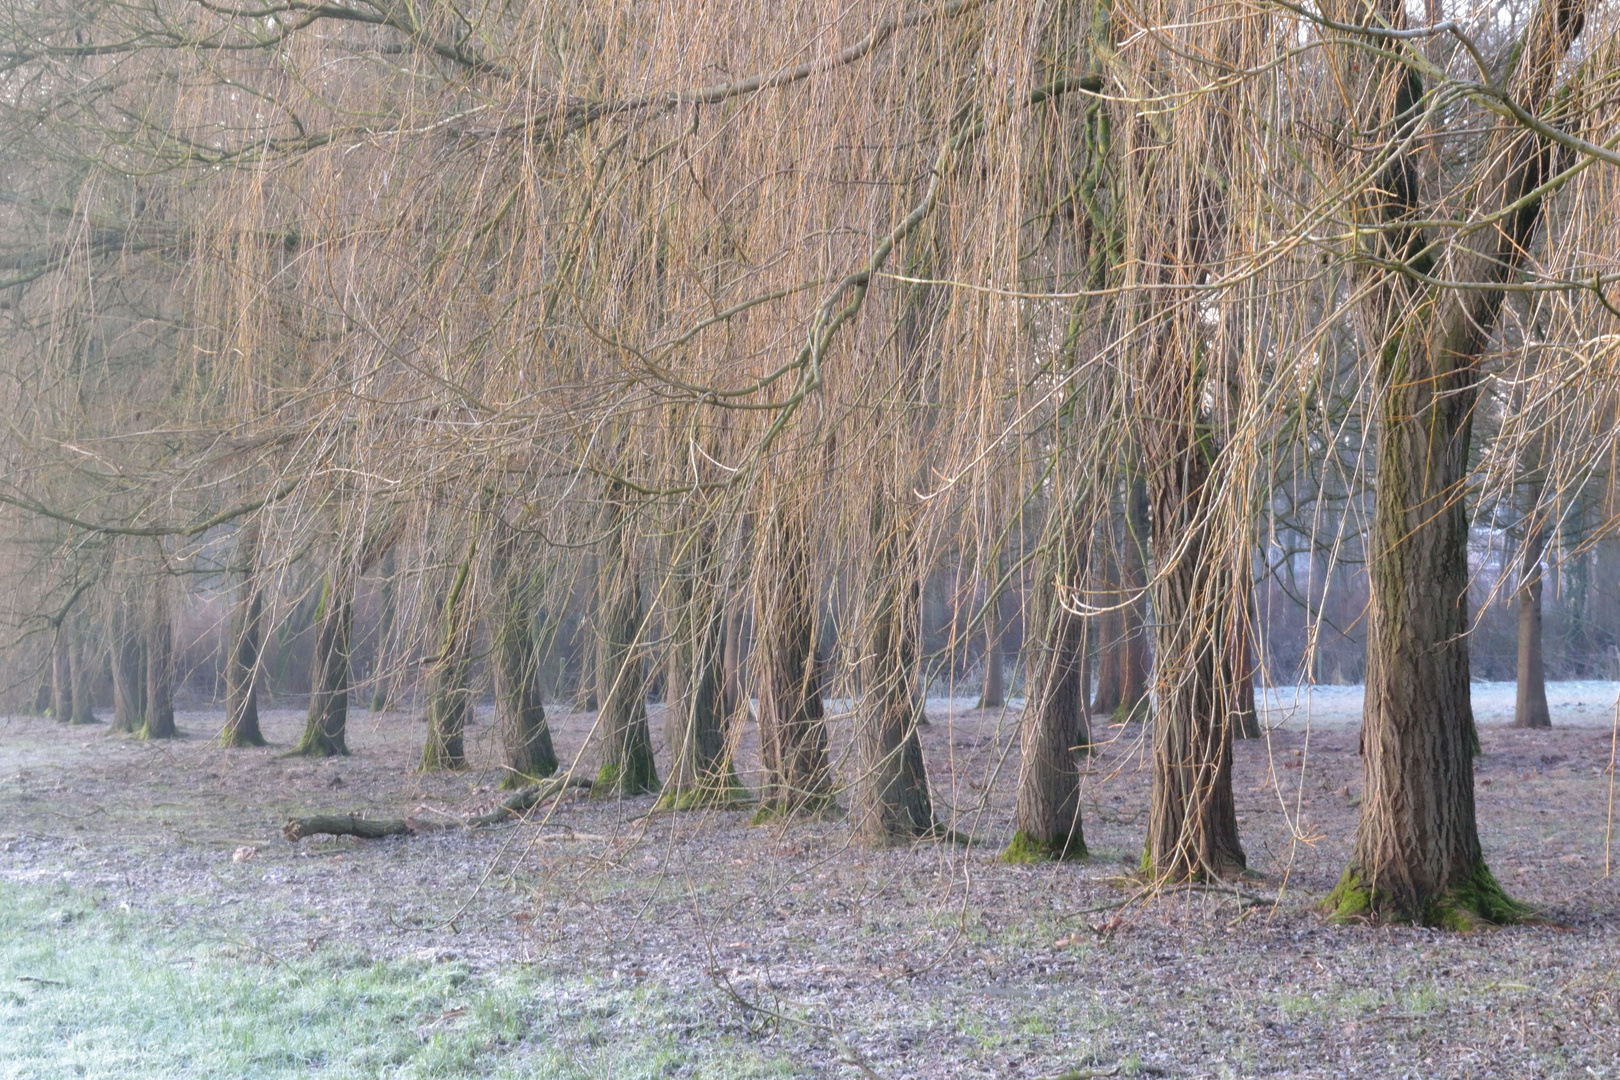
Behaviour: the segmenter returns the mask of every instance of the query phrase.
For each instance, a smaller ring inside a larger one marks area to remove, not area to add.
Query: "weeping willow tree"
[[[747,701],[727,703],[728,667],[758,695],[762,815],[849,805],[872,840],[918,839],[950,830],[927,780],[929,685],[921,595],[949,567],[968,564],[1037,598],[1016,616],[1030,668],[1017,829],[1049,855],[1081,840],[1080,717],[1152,721],[1154,791],[1144,869],[1162,881],[1235,875],[1246,866],[1231,793],[1232,737],[1252,727],[1254,674],[1268,662],[1250,615],[1255,559],[1289,484],[1302,505],[1336,504],[1333,528],[1290,518],[1312,548],[1366,547],[1372,572],[1364,820],[1336,908],[1342,915],[1445,921],[1455,909],[1500,919],[1472,816],[1466,649],[1467,530],[1515,490],[1534,434],[1549,518],[1583,491],[1612,423],[1610,376],[1613,269],[1584,253],[1614,247],[1613,13],[1577,0],[1540,0],[1527,21],[1478,41],[1459,23],[1411,26],[1403,7],[863,0],[830,17],[816,4],[557,3],[401,12],[323,4],[289,21],[187,0],[142,6],[47,3],[0,14],[1,77],[34,90],[0,100],[7,167],[28,182],[6,187],[4,364],[27,404],[6,440],[18,463],[0,496],[57,529],[199,551],[261,508],[260,565],[276,581],[321,577],[312,706],[300,753],[343,753],[358,599],[385,551],[401,584],[451,560],[468,570],[451,607],[399,597],[389,684],[409,687],[411,653],[460,658],[481,621],[491,635],[505,763],[515,779],[552,768],[539,696],[535,611],[576,611],[589,637],[602,791],[632,797],[660,789],[645,710],[648,666],[678,671],[667,795],[733,789],[731,756]],[[149,610],[137,648],[114,627],[115,668],[150,729],[168,649]],[[435,521],[426,510],[445,489],[490,481],[511,520]],[[1528,396],[1488,432],[1473,423],[1478,383],[1511,366]],[[1539,304],[1534,365],[1510,355],[1496,329],[1508,293]],[[555,561],[594,561],[587,611],[570,576],[512,570],[544,561],[501,531],[520,522]],[[459,659],[431,673],[457,701],[476,690]],[[948,652],[987,630],[984,614],[952,621]],[[96,306],[84,282],[119,282],[122,308]],[[851,776],[830,751],[842,733],[859,749]]]

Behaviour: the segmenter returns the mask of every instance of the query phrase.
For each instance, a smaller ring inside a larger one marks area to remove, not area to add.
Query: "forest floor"
[[[749,827],[747,811],[651,813],[652,798],[596,801],[570,793],[535,823],[378,840],[282,839],[279,826],[292,814],[359,811],[375,816],[461,814],[489,807],[498,779],[485,709],[469,740],[474,767],[451,775],[414,772],[425,727],[405,712],[353,715],[347,759],[283,759],[303,720],[290,708],[266,711],[267,750],[216,748],[217,710],[182,713],[183,740],[150,744],[32,717],[0,719],[0,1077],[116,1076],[975,1077],[1021,1080],[1070,1072],[1175,1077],[1620,1077],[1620,873],[1611,877],[1615,684],[1552,685],[1553,730],[1511,730],[1512,687],[1477,687],[1483,754],[1477,763],[1479,820],[1488,862],[1510,892],[1542,913],[1539,924],[1462,934],[1403,928],[1329,925],[1314,908],[1346,863],[1357,819],[1359,687],[1273,695],[1268,736],[1236,747],[1236,794],[1253,879],[1238,889],[1142,896],[1127,876],[1141,851],[1148,781],[1139,726],[1104,727],[1088,767],[1083,821],[1091,858],[1066,865],[1007,866],[996,858],[1009,835],[1017,765],[1016,710],[973,711],[971,702],[934,700],[923,736],[937,814],[974,842],[871,850],[852,844],[848,824],[832,818]],[[590,714],[552,715],[560,755],[591,775]],[[847,753],[847,717],[834,722],[835,751]],[[740,764],[748,782],[757,751],[745,741]]]

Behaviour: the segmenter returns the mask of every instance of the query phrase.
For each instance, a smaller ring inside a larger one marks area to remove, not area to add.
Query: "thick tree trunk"
[[[1547,529],[1538,516],[1533,518],[1524,538],[1519,573],[1519,587],[1517,595],[1518,632],[1517,641],[1517,689],[1514,726],[1521,728],[1551,728],[1551,723],[1546,693],[1543,657],[1543,611],[1542,606],[1543,576],[1541,564],[1547,541]],[[1537,513],[1538,491],[1537,498],[1530,500],[1532,516]]]
[[[259,527],[255,522],[242,526],[235,540],[234,556],[237,594],[229,625],[225,670],[227,719],[218,739],[224,747],[264,746],[266,741],[260,731],[256,687],[262,629],[262,595],[256,571]]]
[[[673,662],[669,670],[671,685],[682,689],[667,705],[673,721],[669,727],[672,764],[657,806],[664,808],[734,807],[747,800],[747,793],[736,776],[727,739],[726,674],[726,608],[722,566],[709,537],[701,533],[693,539],[693,552],[674,571],[677,577],[673,591],[680,604],[671,614]]]
[[[981,709],[999,708],[1005,705],[1005,661],[1003,651],[1004,620],[1002,616],[1005,597],[999,589],[999,583],[991,582],[987,587],[994,591],[987,597],[984,612],[984,670],[981,695],[976,707]]]
[[[422,772],[465,768],[464,732],[472,705],[469,681],[472,658],[472,633],[470,576],[477,545],[473,539],[443,604],[441,620],[440,650],[431,667],[428,678],[427,739],[418,765]]]
[[[1504,894],[1485,864],[1477,830],[1472,761],[1477,742],[1470,697],[1468,642],[1468,522],[1463,498],[1480,363],[1500,314],[1503,292],[1494,288],[1440,293],[1397,274],[1372,270],[1371,287],[1362,288],[1361,329],[1375,355],[1379,418],[1377,474],[1370,544],[1367,675],[1363,730],[1363,811],[1350,864],[1326,904],[1338,919],[1386,919],[1455,927],[1518,919],[1524,911]],[[1507,281],[1529,250],[1541,212],[1539,189],[1552,164],[1544,141],[1509,124],[1480,158],[1486,170],[1476,190],[1480,211],[1513,206],[1490,231],[1466,237],[1477,249],[1453,247],[1451,265],[1435,266],[1425,230],[1402,223],[1427,216],[1418,199],[1418,165],[1404,147],[1391,156],[1359,211],[1381,227],[1367,234],[1379,258],[1407,260],[1417,272],[1486,283]],[[1562,61],[1583,26],[1587,0],[1544,0],[1531,16],[1512,76],[1514,98],[1535,115],[1550,101]],[[1370,114],[1369,131],[1384,119],[1394,145],[1411,135],[1425,91],[1415,71],[1370,62],[1358,51],[1340,64],[1370,67],[1354,107]],[[1399,27],[1402,10],[1390,0],[1375,16]]]
[[[1238,683],[1229,636],[1235,582],[1224,553],[1214,551],[1202,502],[1208,497],[1209,463],[1190,416],[1184,422],[1152,424],[1148,450],[1157,572],[1153,598],[1158,627],[1155,670],[1156,704],[1153,726],[1153,787],[1143,868],[1156,877],[1178,880],[1226,877],[1244,871],[1247,861],[1238,836],[1231,775],[1234,720],[1238,713]]]
[[[1089,743],[1088,693],[1090,677],[1086,619],[1067,609],[1054,583],[1061,582],[1071,590],[1081,583],[1087,552],[1073,521],[1054,522],[1053,537],[1036,579],[1031,625],[1025,650],[1031,653],[1031,680],[1020,728],[1021,765],[1016,802],[1016,832],[1003,857],[1008,862],[1083,858],[1087,853],[1081,821],[1078,759]]]
[[[141,738],[172,738],[177,734],[172,698],[174,671],[173,646],[173,618],[169,595],[170,585],[166,576],[157,576],[149,588],[145,639],[146,647],[144,724],[140,732]]]
[[[769,516],[758,548],[754,598],[757,645],[754,655],[754,672],[757,679],[762,773],[759,818],[827,808],[833,805],[825,714],[816,656],[815,596],[803,523],[798,507],[777,506]]]
[[[861,696],[857,712],[857,746],[860,775],[857,787],[857,830],[869,843],[884,844],[937,835],[918,730],[925,705],[919,692],[917,643],[920,593],[908,525],[893,519],[891,496],[879,495],[874,506],[872,536],[876,546],[868,587],[866,647],[861,662]]]
[[[94,724],[99,722],[94,712],[94,697],[95,681],[100,665],[91,642],[88,627],[88,614],[82,604],[69,615],[67,624],[72,626],[72,636],[70,645],[72,692],[70,724]]]
[[[311,669],[311,699],[304,732],[291,754],[295,756],[329,757],[347,755],[346,722],[350,685],[350,652],[353,618],[352,583],[345,570],[333,569],[327,574],[315,617],[316,639]]]
[[[498,522],[499,538],[493,553],[492,573],[499,589],[494,638],[496,723],[507,773],[499,786],[504,789],[520,788],[556,773],[558,763],[540,689],[541,648],[533,626],[538,576],[516,530]]]
[[[597,796],[634,796],[658,790],[658,779],[651,746],[646,707],[646,680],[640,647],[642,614],[635,546],[626,535],[627,526],[617,490],[608,494],[606,536],[600,561],[597,596],[598,637],[596,670],[601,706],[598,722],[602,743],[601,764],[594,791]]]
[[[111,602],[112,669],[114,693],[114,711],[111,731],[136,733],[144,726],[146,661],[139,593],[126,583],[114,595]]]

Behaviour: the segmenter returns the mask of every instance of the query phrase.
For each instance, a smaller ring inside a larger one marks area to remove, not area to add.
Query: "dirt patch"
[[[0,876],[23,882],[65,882],[108,905],[130,905],[273,954],[355,945],[381,956],[452,957],[477,969],[514,964],[688,996],[810,1075],[857,1075],[851,1059],[885,1077],[1033,1077],[1115,1062],[1168,1076],[1620,1076],[1620,887],[1606,874],[1612,730],[1575,711],[1554,686],[1554,730],[1536,733],[1485,725],[1476,791],[1487,860],[1512,894],[1543,911],[1548,924],[1466,935],[1327,926],[1312,908],[1342,870],[1355,830],[1361,771],[1353,725],[1273,715],[1269,738],[1238,745],[1235,776],[1243,839],[1256,877],[1242,892],[1182,893],[1134,902],[1121,876],[1139,857],[1148,783],[1140,728],[1114,728],[1088,767],[1084,827],[1092,859],[1067,866],[1007,866],[994,858],[1009,836],[1017,766],[1016,711],[981,712],[938,700],[923,734],[938,815],[976,842],[875,851],[852,845],[847,825],[833,818],[750,829],[746,812],[649,814],[652,798],[600,802],[569,794],[540,823],[371,841],[280,839],[286,817],[317,811],[456,816],[491,806],[498,780],[485,711],[469,742],[474,769],[429,777],[413,772],[425,727],[408,714],[359,715],[350,730],[351,757],[319,761],[277,757],[296,740],[301,712],[269,709],[263,718],[271,749],[222,751],[211,743],[218,712],[182,713],[187,740],[153,745],[19,716],[0,723]],[[591,772],[590,714],[552,716],[560,756]],[[847,718],[837,717],[835,752],[847,754]],[[751,783],[755,749],[745,742],[741,770]],[[1612,703],[1581,692],[1571,698],[1605,709]]]

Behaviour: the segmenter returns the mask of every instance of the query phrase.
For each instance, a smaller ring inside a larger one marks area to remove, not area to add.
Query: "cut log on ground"
[[[293,843],[307,836],[322,834],[373,839],[396,835],[414,835],[420,831],[449,828],[461,823],[468,827],[483,827],[519,818],[543,801],[571,788],[590,789],[593,782],[587,778],[558,776],[527,786],[514,792],[489,812],[469,817],[463,822],[425,822],[414,819],[365,818],[357,814],[318,815],[290,819],[283,827],[283,835]]]

